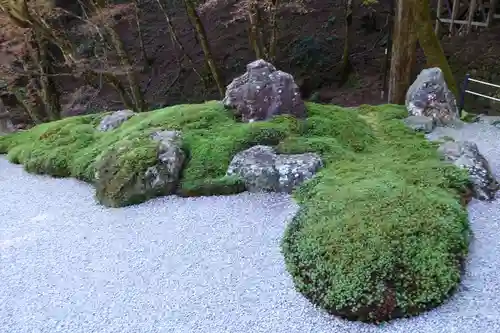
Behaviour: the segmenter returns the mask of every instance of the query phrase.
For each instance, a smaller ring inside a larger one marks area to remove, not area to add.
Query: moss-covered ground
[[[99,133],[94,129],[104,114],[70,118],[38,126],[30,130],[0,138],[0,153],[6,153],[10,162],[23,164],[27,171],[61,177],[75,177],[92,183],[98,157],[120,144],[126,143],[128,152],[120,157],[118,175],[128,175],[141,172],[156,162],[156,147],[148,136],[157,129],[176,129],[182,131],[187,159],[178,192],[187,195],[227,194],[245,190],[237,180],[224,177],[228,164],[235,153],[257,144],[273,145],[282,153],[318,152],[324,159],[325,167],[315,178],[299,188],[294,195],[301,208],[299,213],[289,225],[283,239],[282,248],[287,266],[298,290],[314,303],[334,314],[354,320],[379,321],[418,313],[438,305],[449,296],[459,282],[462,260],[467,253],[468,241],[468,227],[466,211],[459,202],[459,195],[468,185],[467,174],[440,161],[434,144],[405,127],[400,120],[407,115],[403,107],[390,105],[346,108],[307,103],[309,116],[304,122],[288,117],[277,117],[271,121],[246,124],[237,123],[228,111],[216,102],[194,105],[179,105],[134,116],[117,129],[110,132]]]

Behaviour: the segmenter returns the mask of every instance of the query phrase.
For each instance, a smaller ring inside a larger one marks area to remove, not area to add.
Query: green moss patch
[[[282,245],[287,266],[298,290],[314,303],[332,313],[351,320],[378,322],[419,313],[442,303],[460,282],[462,258],[467,254],[469,232],[466,212],[457,199],[457,194],[465,191],[468,185],[467,175],[463,171],[441,163],[436,155],[436,146],[403,126],[400,121],[405,111],[395,106],[361,108],[360,116],[370,124],[378,140],[366,153],[350,155],[350,159],[332,161],[321,175],[299,189],[295,194],[302,208],[287,229]]]
[[[307,103],[309,117],[303,121],[281,115],[271,121],[240,124],[217,101],[194,105],[180,105],[137,115],[128,120],[115,130],[102,133],[94,130],[103,115],[76,117],[38,126],[30,130],[0,138],[0,153],[6,153],[10,161],[23,164],[27,171],[61,177],[69,176],[93,183],[96,169],[106,167],[106,156],[112,159],[106,191],[112,191],[123,205],[141,202],[150,198],[137,196],[120,198],[120,189],[142,175],[146,169],[156,163],[156,145],[148,138],[153,131],[160,129],[181,131],[186,159],[178,191],[181,196],[223,195],[241,192],[246,188],[239,178],[224,176],[230,161],[237,152],[258,144],[272,145],[281,153],[318,152],[324,160],[325,167],[317,176],[296,190],[295,197],[302,208],[288,227],[283,240],[282,249],[288,269],[298,290],[314,303],[332,313],[349,319],[376,322],[419,313],[443,302],[460,281],[460,264],[467,252],[468,228],[466,211],[459,203],[459,193],[465,192],[468,186],[467,173],[440,161],[434,144],[405,127],[400,120],[406,116],[404,108],[392,105],[345,108]]]

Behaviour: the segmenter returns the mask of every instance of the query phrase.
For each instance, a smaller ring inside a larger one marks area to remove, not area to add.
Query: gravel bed
[[[451,300],[437,309],[414,318],[399,320],[380,326],[349,322],[331,317],[316,309],[296,291],[284,265],[279,246],[286,224],[298,209],[289,196],[245,193],[236,196],[187,199],[172,197],[159,198],[137,206],[117,209],[104,208],[95,204],[90,186],[72,179],[60,179],[31,175],[0,157],[0,189],[2,196],[0,207],[0,332],[12,333],[39,332],[124,333],[163,332],[196,333],[369,333],[373,332],[404,333],[500,332],[500,204],[473,201],[469,208],[474,237],[466,274],[461,288]],[[458,130],[446,130],[446,136],[463,136],[477,143],[496,171],[500,172],[500,130],[484,124],[472,124]]]

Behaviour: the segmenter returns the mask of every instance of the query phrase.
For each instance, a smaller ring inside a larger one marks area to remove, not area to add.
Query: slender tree
[[[396,104],[404,104],[407,90],[410,84],[412,74],[416,58],[416,49],[417,35],[415,29],[415,18],[414,7],[411,1],[407,0],[397,0],[395,5],[395,17],[392,38],[393,38],[389,79],[388,96],[388,102]]]
[[[438,67],[442,70],[449,89],[457,96],[458,92],[457,85],[441,44],[433,28],[433,22],[430,13],[429,0],[412,0],[415,11],[415,18],[419,43],[425,54],[427,61],[427,65],[430,67]]]
[[[349,55],[350,53],[350,41],[352,32],[353,0],[345,0],[345,16],[344,39],[344,44],[342,60],[342,66],[340,72],[340,85],[342,85],[347,81],[352,68]]]
[[[210,70],[215,82],[219,92],[222,99],[225,93],[224,81],[217,65],[214,58],[206,32],[205,28],[197,11],[196,7],[196,3],[192,0],[184,0],[186,11],[194,28],[196,32],[197,37],[203,50],[206,62]]]

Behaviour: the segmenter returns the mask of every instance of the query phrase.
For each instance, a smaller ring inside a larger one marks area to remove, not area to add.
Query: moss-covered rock
[[[142,202],[153,197],[172,194],[176,192],[185,157],[182,147],[182,140],[181,133],[176,131],[155,131],[151,137],[137,138],[133,140],[125,140],[119,141],[96,160],[96,175],[94,181],[96,189],[96,197],[99,202],[107,206],[118,207]]]

